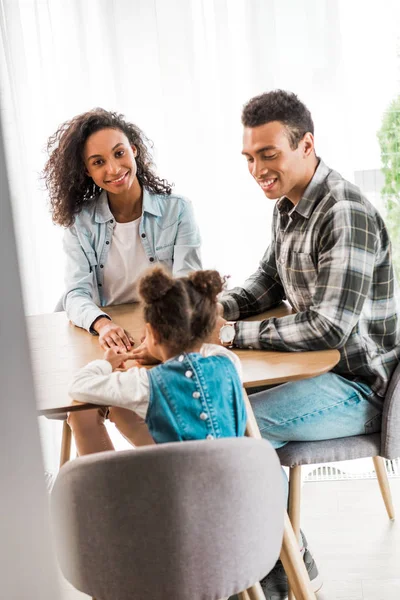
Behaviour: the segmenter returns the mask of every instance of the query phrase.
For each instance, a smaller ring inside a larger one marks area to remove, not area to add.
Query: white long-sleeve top
[[[91,362],[77,372],[69,388],[69,394],[74,400],[101,405],[122,407],[133,411],[145,420],[149,404],[150,388],[147,368],[141,367],[133,367],[125,371],[112,371],[111,364],[106,360],[100,359]],[[242,377],[240,360],[233,352],[221,346],[213,344],[203,344],[200,351],[201,355],[205,357],[216,355],[223,355],[229,357],[234,364],[241,379]]]

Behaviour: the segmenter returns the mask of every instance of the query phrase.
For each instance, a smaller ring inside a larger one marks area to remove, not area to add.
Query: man
[[[310,112],[295,94],[277,90],[253,98],[245,106],[242,113],[243,133],[243,153],[248,163],[248,168],[268,199],[278,199],[274,208],[271,242],[257,270],[243,285],[224,294],[221,300],[224,319],[219,333],[221,344],[242,348],[270,349],[290,352],[338,348],[341,360],[330,373],[306,380],[293,382],[254,394],[250,398],[262,436],[278,448],[290,441],[311,441],[372,433],[380,430],[383,400],[390,377],[400,357],[398,307],[395,297],[395,286],[389,237],[382,218],[357,187],[345,180],[316,156],[314,145],[314,127]],[[277,567],[263,583],[264,592],[272,600],[286,598],[287,583]],[[244,322],[239,320],[260,313],[286,299],[296,312],[292,315],[260,321]],[[316,579],[317,569],[307,548],[305,560],[311,580]]]

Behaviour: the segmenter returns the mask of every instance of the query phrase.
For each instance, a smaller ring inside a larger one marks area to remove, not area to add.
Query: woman
[[[66,288],[63,298],[63,305],[69,319],[76,325],[98,336],[103,349],[118,347],[123,351],[131,349],[133,342],[131,335],[111,319],[100,307],[137,301],[136,283],[141,273],[152,263],[161,262],[176,275],[184,275],[191,271],[201,269],[200,238],[190,202],[186,199],[171,193],[171,185],[154,174],[152,160],[148,149],[149,141],[137,126],[124,120],[123,115],[97,108],[82,114],[61,125],[53,136],[49,138],[47,148],[50,155],[44,170],[44,176],[50,197],[53,221],[65,227],[64,248],[67,256],[66,275]]]

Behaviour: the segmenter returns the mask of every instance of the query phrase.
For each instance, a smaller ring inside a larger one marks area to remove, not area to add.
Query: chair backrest
[[[277,455],[267,441],[245,438],[223,438],[225,439],[166,444],[121,452],[106,452],[83,457],[66,464],[60,471],[51,496],[52,519],[60,565],[65,576],[76,588],[99,600],[163,600],[170,598],[176,600],[212,600],[229,596],[252,585],[271,570],[280,552],[285,507],[282,475]]]
[[[381,456],[391,459],[400,457],[400,364],[398,364],[392,376],[386,393],[383,411],[381,442]]]

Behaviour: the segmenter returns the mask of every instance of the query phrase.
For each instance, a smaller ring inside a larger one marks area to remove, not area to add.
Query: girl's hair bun
[[[139,293],[145,302],[149,304],[161,299],[174,287],[175,281],[163,267],[159,266],[155,266],[146,274],[141,279],[139,285]]]
[[[210,300],[215,301],[218,294],[222,291],[224,283],[219,273],[214,270],[205,270],[201,271],[196,271],[189,274],[188,278],[195,290],[201,294],[209,298]]]

